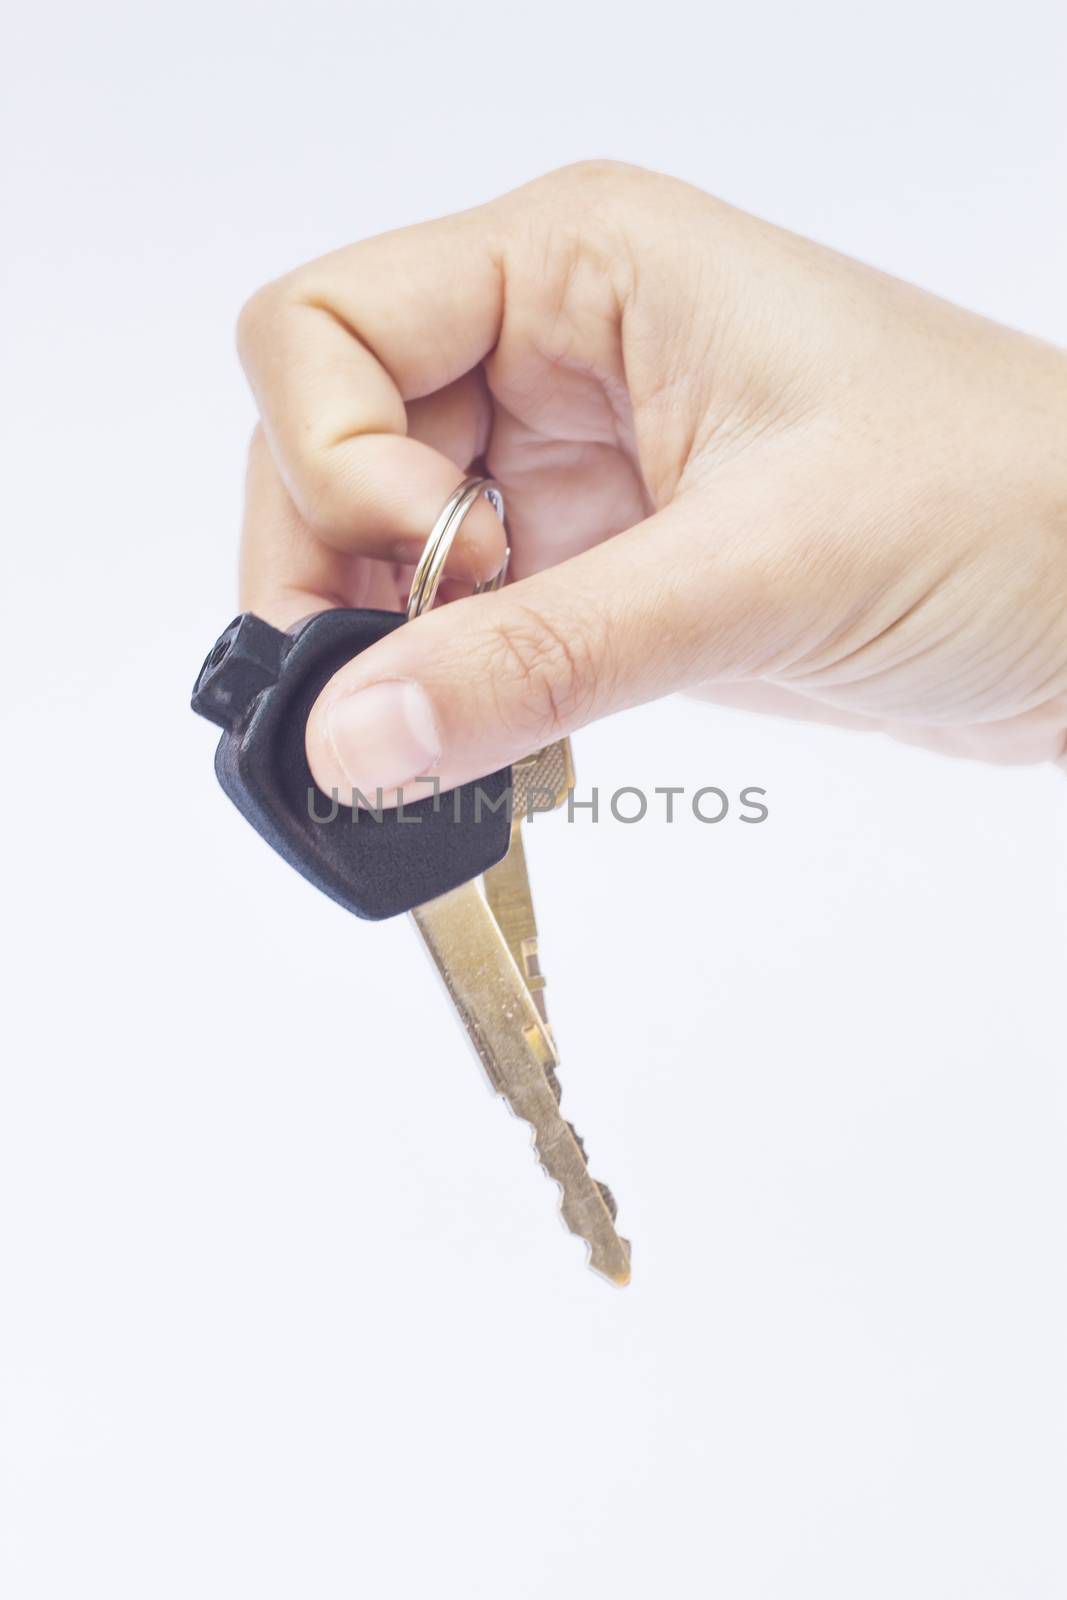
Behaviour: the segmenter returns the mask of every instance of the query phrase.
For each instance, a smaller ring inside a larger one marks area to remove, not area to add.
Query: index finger
[[[442,389],[476,366],[496,344],[503,313],[503,279],[491,206],[373,238],[327,255],[257,292],[242,311],[238,326],[239,350],[278,470],[304,521],[326,543],[337,549],[405,563],[416,559],[430,526],[467,467],[406,436],[405,403]],[[486,577],[500,565],[504,535],[488,501],[481,500],[466,520],[457,568],[474,577]]]

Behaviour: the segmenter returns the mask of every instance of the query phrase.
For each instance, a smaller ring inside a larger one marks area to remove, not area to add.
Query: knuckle
[[[243,305],[238,315],[236,327],[236,340],[238,352],[243,364],[247,367],[262,343],[267,331],[276,321],[281,296],[277,283],[268,283],[255,291]]]
[[[636,176],[644,176],[644,169],[624,162],[606,158],[586,158],[559,169],[553,176],[585,190],[612,188],[632,180]]]
[[[543,204],[530,210],[526,235],[520,231],[519,248],[511,260],[512,270],[529,276],[549,312],[545,323],[550,334],[564,339],[569,319],[562,311],[578,294],[584,302],[598,306],[608,320],[618,315],[618,304],[629,297],[634,275],[630,236],[635,209],[653,180],[646,170],[620,162],[599,159],[583,161],[556,170],[543,179]]]
[[[532,606],[516,606],[508,616],[494,627],[488,639],[486,669],[499,716],[517,732],[529,737],[531,743],[544,742],[583,722],[589,715],[596,700],[599,676],[598,655],[587,634],[567,633]]]
[[[308,297],[307,281],[310,276],[310,268],[305,267],[290,272],[259,287],[247,299],[238,314],[236,325],[236,341],[239,355],[245,365],[266,349],[278,334],[281,326]]]

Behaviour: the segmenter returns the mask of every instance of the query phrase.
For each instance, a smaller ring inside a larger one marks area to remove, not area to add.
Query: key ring
[[[470,476],[461,483],[446,503],[434,524],[413,575],[407,607],[407,619],[411,620],[432,607],[440,585],[449,553],[466,515],[482,495],[489,500],[506,530],[504,500],[499,486],[489,478]],[[490,579],[475,585],[475,593],[489,592],[500,587],[505,578],[511,551],[506,548],[503,561],[497,573]]]

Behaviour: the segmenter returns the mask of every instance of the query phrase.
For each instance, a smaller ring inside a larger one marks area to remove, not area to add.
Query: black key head
[[[505,855],[510,842],[511,776],[509,767],[436,798],[432,793],[410,805],[376,811],[339,805],[316,788],[305,754],[305,728],[309,712],[324,685],[345,662],[405,622],[403,615],[379,611],[342,609],[320,613],[286,634],[248,612],[236,619],[219,638],[201,670],[192,695],[192,708],[223,728],[214,763],[220,783],[239,810],[276,851],[321,890],[360,917],[378,920],[412,909],[481,874]]]

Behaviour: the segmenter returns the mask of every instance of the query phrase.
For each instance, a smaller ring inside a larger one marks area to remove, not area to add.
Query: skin
[[[239,318],[239,349],[262,417],[251,447],[241,573],[242,605],[282,626],[334,604],[404,609],[411,569],[437,513],[472,461],[482,461],[506,493],[514,580],[498,593],[457,599],[414,621],[350,662],[325,688],[308,721],[307,750],[317,783],[344,796],[435,772],[445,788],[481,775],[604,714],[681,689],[754,709],[874,729],[944,752],[1006,762],[1064,761],[1067,744],[1067,358],[1060,352],[730,208],[681,182],[631,168],[595,162],[557,172],[476,210],[359,243],[306,266],[255,294]],[[496,571],[505,537],[487,501],[478,502],[453,550],[448,573],[468,582]],[[399,705],[412,714],[426,760],[396,732]],[[380,684],[405,686],[353,702],[351,695]]]

